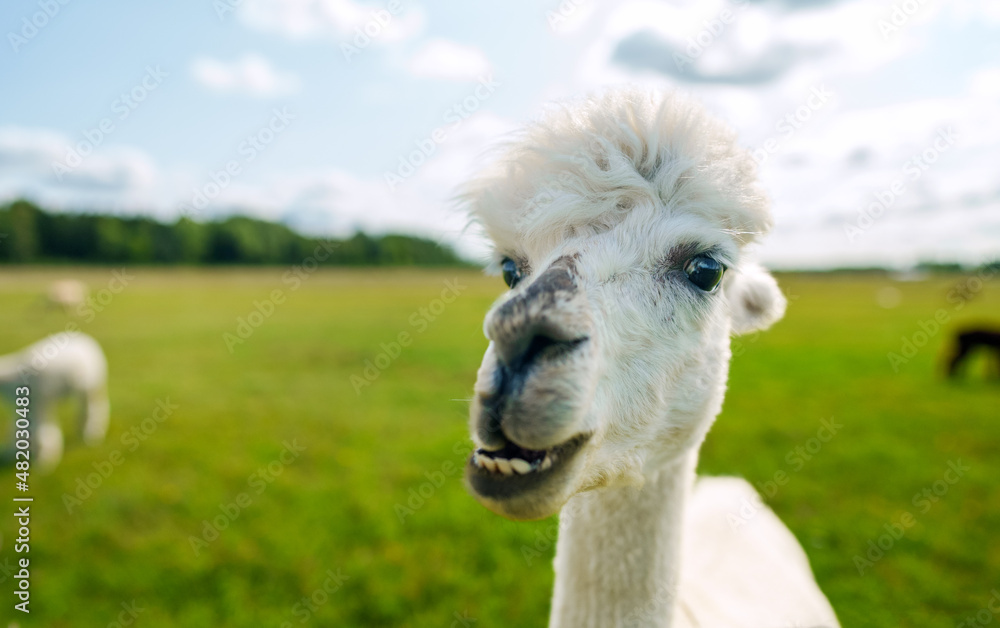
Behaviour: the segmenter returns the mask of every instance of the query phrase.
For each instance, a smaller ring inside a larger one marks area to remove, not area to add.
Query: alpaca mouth
[[[477,449],[469,459],[467,466],[468,479],[477,493],[484,497],[497,498],[511,497],[537,487],[560,472],[565,466],[581,449],[592,435],[588,433],[575,436],[560,444],[544,450],[533,450],[522,447],[506,438],[503,446],[495,450]]]

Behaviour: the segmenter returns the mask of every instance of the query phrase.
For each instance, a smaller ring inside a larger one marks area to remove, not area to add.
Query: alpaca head
[[[575,493],[603,486],[640,482],[649,473],[669,466],[697,448],[721,406],[728,368],[730,334],[765,328],[783,315],[785,301],[772,277],[745,257],[745,247],[771,226],[766,200],[755,183],[755,163],[735,145],[733,133],[692,103],[673,96],[631,91],[613,92],[554,110],[516,137],[496,166],[471,184],[464,198],[494,244],[496,264],[511,289],[487,313],[484,329],[489,343],[475,385],[470,417],[472,438],[478,448],[466,468],[466,481],[474,495],[490,509],[517,520],[553,515]]]

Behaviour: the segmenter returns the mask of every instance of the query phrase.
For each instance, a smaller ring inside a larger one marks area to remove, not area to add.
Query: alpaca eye
[[[514,288],[521,279],[521,274],[515,262],[509,258],[504,258],[501,265],[503,280],[510,288]]]
[[[684,266],[684,271],[690,281],[697,287],[706,292],[712,292],[717,288],[721,281],[726,267],[713,258],[703,255],[698,255],[688,260]]]

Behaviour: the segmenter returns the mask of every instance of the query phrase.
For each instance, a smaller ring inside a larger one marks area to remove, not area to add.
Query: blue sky
[[[0,18],[6,45],[0,46],[0,202],[23,196],[60,209],[149,213],[168,220],[182,212],[206,217],[235,211],[280,220],[315,233],[342,235],[356,229],[423,233],[477,255],[486,248],[449,201],[455,187],[486,161],[486,149],[548,102],[623,82],[689,91],[732,124],[761,161],[761,176],[772,197],[778,225],[758,254],[773,267],[813,267],[883,263],[902,267],[923,259],[995,260],[1000,248],[1000,12],[995,3],[927,0],[711,0],[674,2],[577,0],[493,3],[327,0],[211,0],[146,3],[37,0],[2,4]],[[387,173],[401,174],[400,160],[418,161],[411,175],[387,185]],[[424,159],[408,157],[421,144],[435,149]],[[871,203],[892,193],[881,210]],[[75,163],[71,151],[89,152]]]

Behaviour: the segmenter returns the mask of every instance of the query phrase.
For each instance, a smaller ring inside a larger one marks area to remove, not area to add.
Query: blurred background
[[[998,405],[1000,302],[1000,6],[992,2],[909,0],[518,1],[486,6],[417,0],[217,0],[158,4],[39,0],[3,3],[0,84],[0,354],[11,354],[52,334],[80,330],[99,341],[107,357],[111,420],[106,439],[91,448],[78,442],[73,400],[57,405],[67,444],[60,464],[47,474],[32,470],[31,617],[14,610],[16,524],[0,515],[0,625],[41,626],[545,626],[557,521],[512,524],[485,511],[463,491],[459,470],[468,452],[466,401],[484,348],[481,318],[505,285],[481,271],[489,246],[452,201],[456,186],[489,160],[489,148],[548,103],[609,85],[637,83],[690,93],[731,124],[758,164],[775,213],[776,228],[755,253],[777,274],[790,303],[786,319],[766,333],[736,339],[728,400],[702,451],[701,472],[746,476],[798,537],[844,626],[986,626],[1000,601],[1000,485]],[[16,414],[9,394],[0,405],[1,442],[9,447]],[[15,496],[13,469],[0,478],[0,503]],[[967,355],[949,379],[947,369],[968,330]],[[830,440],[817,439],[829,420],[843,425]],[[405,331],[412,344],[393,346]]]

